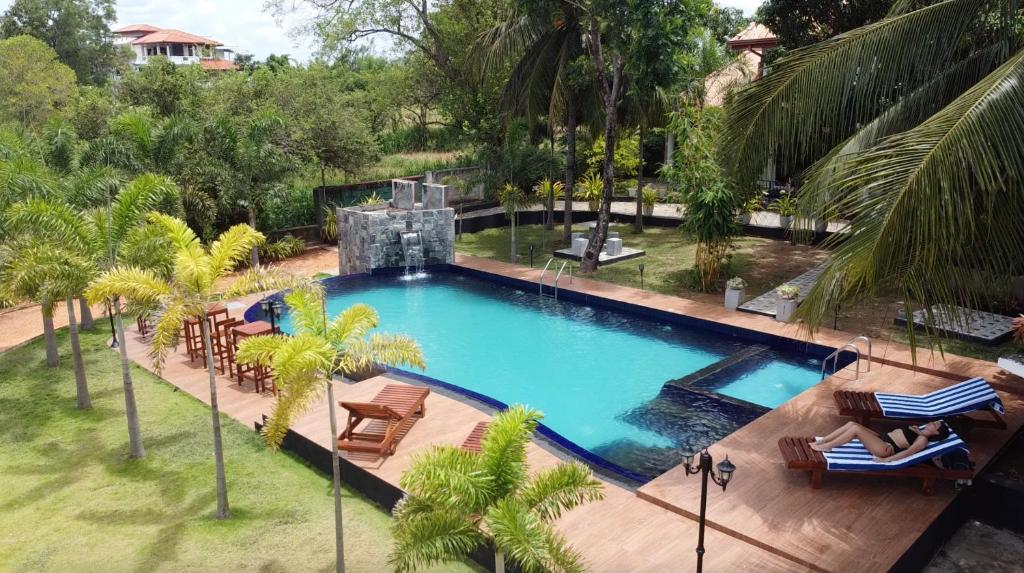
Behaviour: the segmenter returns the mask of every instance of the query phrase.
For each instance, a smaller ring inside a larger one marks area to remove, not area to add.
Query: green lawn
[[[224,417],[223,427],[232,518],[225,521],[214,520],[215,494],[209,411],[206,406],[136,366],[133,371],[147,455],[144,460],[129,460],[118,357],[104,346],[106,335],[101,331],[82,336],[94,408],[86,412],[76,410],[66,331],[61,331],[62,366],[57,369],[46,369],[41,341],[0,354],[0,556],[1,571],[333,571],[333,509],[329,479],[288,455],[267,450],[253,430]],[[387,571],[386,557],[391,545],[388,513],[348,490],[344,498],[348,571]],[[468,564],[455,564],[437,571],[473,571]]]
[[[641,234],[635,234],[631,225],[612,224],[610,230],[619,232],[625,246],[644,250],[646,255],[640,258],[600,267],[593,278],[632,287],[640,287],[639,264],[644,264],[644,288],[676,296],[694,289],[695,279],[691,270],[694,263],[695,243],[676,228],[651,227]],[[545,231],[542,225],[519,226],[517,234],[519,259],[520,264],[529,264],[529,245],[534,245],[534,266],[542,267],[556,248],[562,248],[560,225],[554,231]],[[510,249],[509,227],[501,227],[463,235],[455,250],[472,255],[508,261]],[[748,250],[769,242],[766,238],[742,237],[737,240],[728,270],[725,275],[745,274],[754,266],[754,258]],[[755,276],[749,279],[751,292],[773,288],[775,284],[761,284]],[[586,226],[578,225],[573,228],[584,233]]]

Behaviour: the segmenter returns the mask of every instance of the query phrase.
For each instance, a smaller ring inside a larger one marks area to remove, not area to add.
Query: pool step
[[[757,356],[770,349],[767,345],[755,344],[744,348],[706,367],[681,378],[666,382],[665,386],[673,386],[687,390],[691,390],[698,381],[718,373],[725,369]]]

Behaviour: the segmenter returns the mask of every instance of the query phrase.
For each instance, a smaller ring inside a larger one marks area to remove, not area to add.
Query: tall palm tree
[[[836,304],[855,301],[884,289],[898,292],[909,313],[916,305],[929,310],[935,303],[977,308],[1013,275],[1023,274],[1020,252],[1024,252],[1024,198],[1019,191],[1024,169],[1024,53],[1019,22],[1022,12],[1017,0],[948,0],[924,3],[897,1],[884,19],[790,53],[773,64],[764,78],[739,91],[728,109],[724,138],[725,162],[739,183],[750,185],[771,162],[789,174],[808,165],[799,197],[802,215],[825,218],[838,212],[852,219],[850,232],[835,240],[825,270],[798,313],[815,328]]]
[[[533,4],[515,3],[504,20],[481,36],[479,45],[485,48],[487,56],[483,61],[485,67],[513,67],[502,94],[501,106],[506,113],[523,117],[532,123],[542,116],[548,118],[548,128],[553,133],[556,118],[564,118],[564,130],[566,141],[566,171],[565,176],[566,198],[564,203],[563,232],[565,242],[571,237],[572,219],[572,197],[576,179],[576,139],[578,125],[581,119],[597,124],[600,107],[590,83],[580,77],[579,62],[586,55],[579,4],[564,0],[548,0]]]
[[[514,405],[495,416],[484,436],[480,454],[449,446],[439,446],[415,459],[411,467],[403,474],[400,483],[406,494],[395,508],[393,529],[395,544],[390,561],[400,573],[435,563],[460,559],[480,547],[495,547],[496,572],[503,573],[506,556],[525,573],[583,571],[582,558],[551,525],[562,513],[585,503],[603,498],[602,486],[580,462],[563,463],[528,476],[526,449],[542,413],[524,406]]]
[[[177,188],[171,180],[163,176],[146,174],[131,180],[112,200],[108,195],[107,206],[80,212],[68,205],[52,201],[36,200],[26,202],[13,207],[8,217],[13,228],[25,233],[38,233],[44,236],[59,236],[66,245],[73,246],[76,253],[89,259],[97,270],[107,271],[128,260],[137,264],[145,261],[144,268],[162,267],[166,265],[167,245],[153,245],[147,238],[143,225],[146,213],[177,201],[179,194]],[[131,457],[140,458],[145,455],[140,429],[119,297],[102,301],[112,313],[120,356]],[[89,308],[82,295],[83,308]]]
[[[82,291],[88,282],[96,273],[96,269],[87,258],[75,254],[73,250],[58,242],[61,237],[51,237],[47,240],[31,236],[27,236],[9,245],[9,260],[0,274],[0,283],[5,295],[14,298],[29,298],[40,302],[43,310],[44,326],[48,324],[47,352],[48,364],[56,366],[56,345],[52,320],[55,302],[64,298],[68,316],[69,338],[72,351],[72,360],[76,386],[77,405],[81,409],[91,408],[91,402],[80,344],[74,305],[74,296]],[[9,212],[16,211],[21,204],[10,207]]]
[[[253,248],[264,240],[264,236],[245,224],[233,226],[206,248],[184,221],[167,215],[152,213],[147,217],[151,223],[160,227],[172,245],[175,253],[173,269],[169,278],[164,278],[154,271],[131,266],[118,266],[105,272],[91,283],[86,293],[89,300],[97,302],[121,296],[134,304],[156,308],[157,321],[151,340],[150,358],[156,371],[161,373],[169,350],[176,346],[183,321],[190,318],[198,321],[206,351],[216,475],[217,503],[216,516],[221,519],[229,517],[229,510],[212,346],[207,309],[210,304],[251,293],[286,288],[294,284],[293,279],[266,268],[253,268],[232,280],[224,292],[216,290],[217,281],[228,277]]]
[[[318,284],[301,286],[284,296],[297,331],[292,335],[269,335],[246,338],[239,344],[238,361],[271,367],[279,397],[261,433],[269,446],[275,449],[279,447],[292,421],[308,409],[326,390],[332,446],[333,485],[336,529],[336,571],[344,572],[343,525],[341,507],[340,461],[337,445],[338,434],[332,378],[334,374],[347,375],[377,364],[392,366],[407,365],[425,368],[422,352],[415,340],[403,335],[369,334],[379,322],[376,312],[366,305],[354,305],[328,321],[326,314],[324,291]]]
[[[498,199],[505,211],[506,216],[510,222],[510,262],[515,263],[518,261],[517,230],[518,211],[536,203],[536,195],[529,194],[524,191],[513,183],[509,182],[504,185],[498,192]]]

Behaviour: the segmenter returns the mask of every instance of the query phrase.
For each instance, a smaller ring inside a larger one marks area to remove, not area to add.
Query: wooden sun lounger
[[[343,401],[338,404],[349,411],[346,429],[338,436],[338,446],[341,451],[375,453],[381,456],[388,456],[394,453],[399,440],[419,418],[425,416],[425,401],[430,392],[429,388],[394,384],[388,384],[368,403]],[[365,420],[371,421],[362,429],[357,432],[357,427]]]
[[[481,445],[482,439],[486,431],[490,424],[488,421],[483,421],[477,423],[460,447],[464,450],[477,453],[481,452]]]
[[[810,448],[811,437],[784,437],[779,440],[778,445],[788,469],[809,471],[812,489],[817,489],[821,487],[823,475],[828,472],[826,460],[822,453]],[[974,472],[970,470],[942,469],[929,463],[922,463],[913,466],[889,470],[869,471],[836,471],[831,473],[838,475],[847,475],[889,477],[908,477],[919,478],[922,482],[922,494],[927,495],[934,495],[935,480],[968,480],[974,478]]]
[[[871,419],[887,419],[873,392],[867,392],[836,390],[833,395],[840,415],[854,418],[863,425],[867,425]],[[979,418],[964,414],[954,417],[969,420],[968,427],[1000,429],[1006,429],[1007,425],[1002,415],[993,409],[989,408],[981,411],[989,415],[985,418]],[[926,419],[907,419],[902,418],[891,420],[901,423],[924,423],[932,420]]]

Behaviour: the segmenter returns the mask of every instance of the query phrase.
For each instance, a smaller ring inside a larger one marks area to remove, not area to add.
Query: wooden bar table
[[[274,333],[274,329],[269,322],[259,320],[232,328],[233,348],[237,350],[239,341],[248,337]],[[252,379],[257,392],[262,392],[264,383],[269,377],[269,369],[261,366],[238,364],[236,360],[236,366],[235,370],[240,387],[245,380],[247,375],[250,375]],[[272,386],[272,387],[276,395],[276,387]]]

